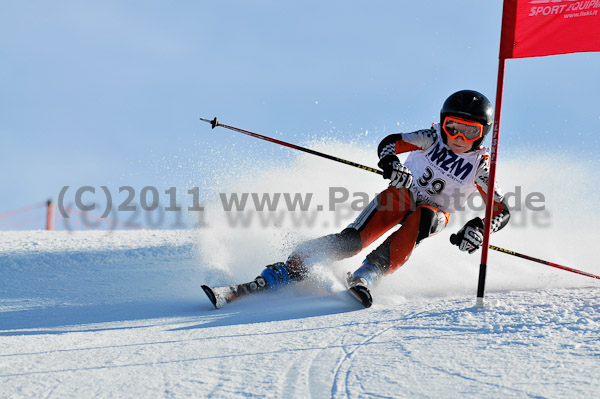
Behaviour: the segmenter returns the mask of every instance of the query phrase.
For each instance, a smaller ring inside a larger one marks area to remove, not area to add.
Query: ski
[[[358,284],[353,280],[352,273],[348,273],[346,277],[346,287],[348,291],[352,297],[362,304],[366,308],[370,308],[373,303],[373,297],[367,286],[362,284]]]
[[[205,294],[216,309],[220,309],[225,305],[245,296],[264,291],[268,289],[266,282],[263,277],[258,277],[251,282],[226,286],[212,287],[205,285],[201,286]],[[365,308],[369,308],[372,304],[373,300],[372,296],[369,290],[365,285],[359,284],[352,284],[350,280],[352,274],[349,274],[346,283],[347,292],[355,299],[362,304]]]
[[[371,294],[368,288],[363,286],[358,285],[348,288],[348,292],[358,301],[366,308],[369,308],[372,304],[373,299]]]
[[[236,284],[228,286],[212,287],[205,285],[201,286],[204,292],[216,309],[219,309],[226,304],[248,295],[265,290],[267,287],[265,280],[261,277],[257,277],[256,279],[248,283]]]
[[[229,298],[231,294],[234,290],[230,287],[211,287],[206,285],[202,285],[201,287],[208,298],[216,309],[220,309],[223,305],[227,303],[227,298]],[[222,289],[227,289],[229,292],[221,292]]]
[[[359,282],[353,277],[352,273],[348,273],[346,277],[346,286],[349,293],[359,302],[366,308],[368,308],[372,305],[373,299],[369,289],[366,285],[366,282],[363,278],[361,282]]]

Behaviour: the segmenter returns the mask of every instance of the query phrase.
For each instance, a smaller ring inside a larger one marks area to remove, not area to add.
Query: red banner
[[[505,0],[504,4],[500,50],[500,59],[542,56],[578,52],[600,51],[600,0]]]

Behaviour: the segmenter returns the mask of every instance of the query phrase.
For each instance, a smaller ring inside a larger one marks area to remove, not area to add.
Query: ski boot
[[[290,265],[289,261],[285,263],[280,262],[270,265],[266,266],[266,267],[261,274],[261,276],[266,282],[268,289],[277,289],[292,282],[299,281],[300,279],[298,274]]]
[[[279,262],[266,266],[262,273],[251,282],[221,287],[210,287],[204,284],[202,288],[213,305],[218,309],[224,305],[245,296],[264,291],[277,289],[290,283],[302,280],[306,274],[306,270],[300,257],[290,257],[286,263]]]

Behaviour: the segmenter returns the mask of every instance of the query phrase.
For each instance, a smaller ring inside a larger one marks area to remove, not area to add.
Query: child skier
[[[463,90],[450,95],[442,106],[439,123],[427,129],[409,133],[392,134],[382,140],[378,147],[379,165],[383,170],[383,177],[390,180],[389,187],[375,197],[355,220],[343,231],[305,242],[296,247],[286,262],[280,262],[267,266],[257,278],[251,282],[227,287],[202,287],[216,308],[237,298],[254,292],[278,288],[292,282],[302,280],[308,273],[310,264],[322,261],[340,260],[355,255],[392,228],[401,225],[381,245],[368,254],[360,267],[353,273],[348,273],[347,280],[349,291],[366,307],[371,306],[372,300],[369,288],[374,286],[382,276],[392,273],[405,263],[416,246],[424,239],[438,233],[446,227],[451,213],[462,208],[469,197],[478,190],[485,200],[488,188],[489,158],[487,150],[481,146],[493,124],[493,109],[489,100],[477,91]],[[483,243],[484,221],[477,216],[465,224],[458,232],[453,242],[463,251],[474,253]],[[510,215],[503,196],[495,187],[492,233],[502,229],[508,222]],[[396,154],[410,152],[405,163],[401,163]]]

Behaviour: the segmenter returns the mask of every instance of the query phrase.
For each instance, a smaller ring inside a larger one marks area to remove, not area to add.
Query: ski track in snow
[[[11,233],[12,244],[3,244],[0,313],[0,381],[2,398],[29,397],[181,397],[366,398],[506,397],[523,398],[567,397],[594,397],[600,386],[597,371],[600,365],[600,286],[594,282],[581,286],[490,291],[485,309],[475,309],[473,294],[409,296],[399,302],[389,286],[376,290],[374,307],[364,310],[345,293],[299,286],[283,291],[246,298],[215,311],[199,288],[201,283],[222,279],[224,274],[198,264],[195,232],[169,232],[59,233],[33,232]],[[19,243],[38,242],[40,250],[23,252]],[[85,261],[72,262],[72,252]]]

